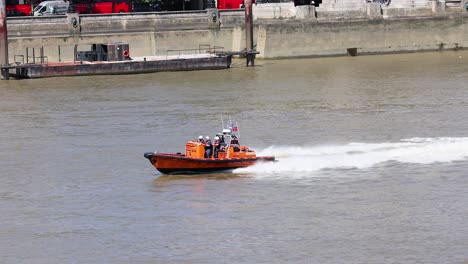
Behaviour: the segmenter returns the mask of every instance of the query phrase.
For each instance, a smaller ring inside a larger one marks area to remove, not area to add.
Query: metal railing
[[[44,48],[42,47],[38,48],[32,47],[34,48],[28,48],[30,47],[26,48],[26,63],[28,64],[33,63],[31,64],[36,64],[36,62],[43,64],[44,63],[48,64],[48,57],[46,56],[44,56]],[[36,56],[36,49],[39,49],[39,56]],[[32,52],[32,54],[30,54],[30,49]],[[16,56],[18,56],[17,54]],[[31,62],[30,60],[31,58]],[[39,61],[36,61],[37,60]]]
[[[180,58],[184,55],[188,55],[188,56],[192,55],[209,54],[213,54],[219,56],[223,55],[224,53],[224,47],[207,45],[205,44],[200,44],[198,48],[199,49],[189,49],[171,50],[167,50],[166,53],[166,59],[170,58],[168,57],[173,57]]]
[[[14,63],[17,65],[24,64],[24,55],[14,55]]]

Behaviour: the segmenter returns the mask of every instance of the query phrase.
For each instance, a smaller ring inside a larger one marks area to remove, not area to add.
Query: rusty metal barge
[[[3,70],[8,70],[10,76],[17,78],[38,78],[66,76],[103,75],[147,73],[169,71],[208,70],[221,69],[226,69],[230,67],[232,55],[224,52],[219,47],[215,48],[207,47],[192,50],[178,51],[172,51],[165,55],[159,56],[131,57],[130,54],[128,44],[116,43],[110,43],[106,44],[92,44],[91,50],[85,51],[77,51],[75,47],[75,60],[68,62],[47,62],[41,49],[39,57],[27,55],[26,62],[23,57],[19,58],[15,58],[15,64],[3,68]]]
[[[38,78],[64,76],[104,75],[119,74],[127,74],[146,73],[167,71],[202,70],[225,69],[229,68],[231,64],[231,55],[218,55],[208,54],[206,55],[194,55],[182,57],[167,58],[163,58],[155,56],[140,58],[136,58],[126,61],[114,61],[110,62],[104,61],[98,61],[90,62],[86,61],[74,62],[60,62],[50,63],[28,64],[13,65],[6,67],[10,72],[10,76],[17,78]]]

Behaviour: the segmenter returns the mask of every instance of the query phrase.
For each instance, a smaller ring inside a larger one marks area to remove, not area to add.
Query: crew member
[[[202,135],[201,134],[198,138],[198,142],[204,144],[205,144],[205,142]]]
[[[217,136],[215,136],[214,147],[214,157],[217,158],[218,158],[218,153],[220,150],[221,145],[220,144],[220,138]]]
[[[219,143],[220,147],[219,146],[219,151],[225,151],[226,145],[226,144],[224,140],[224,135],[221,134],[219,137],[220,137]]]
[[[212,155],[213,149],[213,145],[208,135],[207,137],[206,135],[205,140],[205,158],[210,158]]]

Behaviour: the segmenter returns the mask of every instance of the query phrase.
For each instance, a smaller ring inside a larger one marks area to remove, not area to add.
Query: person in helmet
[[[205,158],[211,158],[213,150],[213,145],[208,135],[207,137],[206,135],[205,140]]]
[[[220,137],[220,151],[225,151],[226,144],[225,142],[224,135],[222,134],[218,137]]]
[[[214,147],[214,155],[213,153],[214,158],[218,158],[218,154],[221,146],[220,143],[221,143],[220,140],[219,136],[215,136]]]
[[[201,134],[198,138],[198,142],[204,144],[205,144],[205,142],[202,135]]]

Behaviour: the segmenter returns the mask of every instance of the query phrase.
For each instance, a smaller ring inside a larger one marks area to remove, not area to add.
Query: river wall
[[[291,7],[258,10],[254,9],[254,41],[259,52],[258,58],[280,58],[326,56],[337,56],[349,54],[369,54],[409,52],[451,49],[459,49],[468,47],[468,13],[464,11],[440,12],[425,8],[422,12],[410,12],[406,10],[383,10],[380,6],[370,5],[365,11],[356,13],[317,11],[313,6],[297,7],[291,13]],[[148,56],[203,52],[201,45],[219,46],[228,51],[239,51],[245,48],[244,17],[244,10],[221,11],[214,9],[200,11],[97,15],[85,15],[71,14],[67,16],[8,18],[9,53],[10,63],[32,61],[33,57],[38,61],[40,57],[49,62],[73,60],[74,50],[89,50],[91,43],[123,42],[130,44],[130,56]]]

